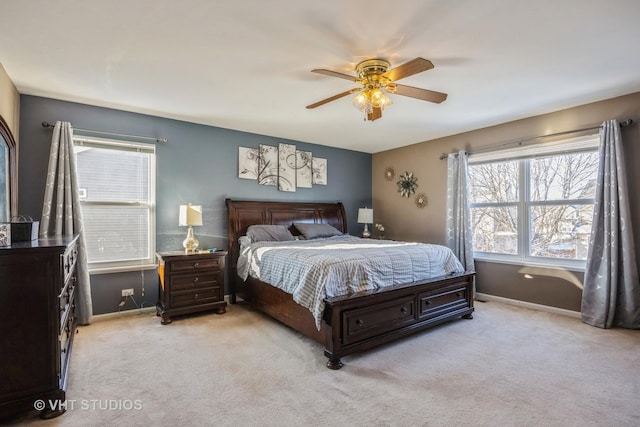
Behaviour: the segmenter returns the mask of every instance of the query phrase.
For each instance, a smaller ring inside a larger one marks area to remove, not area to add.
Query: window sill
[[[585,266],[571,265],[565,265],[553,263],[538,262],[534,262],[526,260],[513,260],[501,259],[482,257],[474,257],[474,260],[482,262],[504,264],[518,266],[522,266],[538,268],[555,269],[568,271],[579,272],[583,273],[585,270]]]
[[[89,275],[106,274],[114,273],[131,272],[140,271],[153,270],[157,269],[157,264],[146,264],[142,265],[131,266],[111,267],[89,267]]]

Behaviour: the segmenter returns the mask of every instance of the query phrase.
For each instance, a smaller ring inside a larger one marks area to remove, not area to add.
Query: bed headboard
[[[288,226],[293,235],[299,234],[291,225],[296,222],[329,224],[346,234],[347,230],[347,223],[343,203],[282,202],[266,201],[245,201],[226,199],[228,218],[228,243],[230,258],[231,280],[235,280],[237,259],[239,255],[239,247],[238,238],[246,234],[249,225],[261,224],[282,225]]]

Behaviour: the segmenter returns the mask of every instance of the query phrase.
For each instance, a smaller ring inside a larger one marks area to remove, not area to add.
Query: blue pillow
[[[251,242],[268,241],[292,241],[294,238],[290,231],[284,226],[280,225],[253,225],[248,227],[247,236],[250,238]]]
[[[302,223],[293,223],[294,226],[300,233],[305,239],[309,240],[317,238],[330,237],[344,234],[338,230],[334,227],[328,224]]]

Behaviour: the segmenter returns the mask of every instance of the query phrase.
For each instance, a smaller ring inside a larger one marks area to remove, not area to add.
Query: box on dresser
[[[0,420],[34,409],[34,403],[40,400],[46,403],[40,414],[41,418],[51,418],[64,413],[64,406],[57,406],[65,401],[70,359],[76,327],[75,297],[77,246],[77,237],[56,237],[16,243],[0,248],[0,333],[3,337],[0,360]]]

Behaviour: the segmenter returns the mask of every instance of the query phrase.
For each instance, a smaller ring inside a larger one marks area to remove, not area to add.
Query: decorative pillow
[[[304,238],[308,240],[316,238],[328,237],[340,235],[344,234],[334,227],[328,224],[300,223],[293,223],[294,226],[300,233]]]
[[[249,227],[248,226],[247,235],[251,240],[251,242],[268,241],[290,241],[294,240],[294,237],[286,227],[281,225],[253,225]]]

